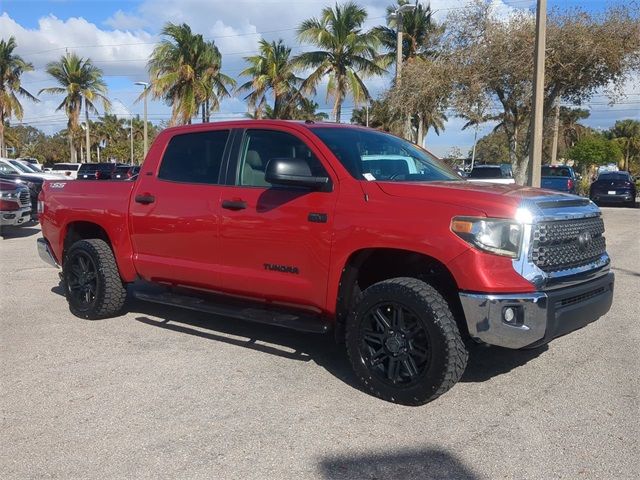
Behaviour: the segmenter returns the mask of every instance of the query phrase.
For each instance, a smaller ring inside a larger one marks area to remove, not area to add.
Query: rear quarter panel
[[[109,237],[120,273],[124,281],[132,281],[137,277],[133,262],[133,251],[130,239],[128,215],[130,198],[136,182],[64,180],[61,181],[45,181],[41,198],[45,202],[44,212],[40,217],[43,235],[49,242],[58,261],[62,263],[64,241],[70,225],[75,222],[90,222],[102,227]]]

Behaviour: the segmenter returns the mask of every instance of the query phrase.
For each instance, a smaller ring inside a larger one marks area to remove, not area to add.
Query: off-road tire
[[[384,400],[404,405],[417,406],[430,402],[446,392],[457,383],[463,374],[467,363],[468,353],[448,303],[437,290],[430,285],[418,279],[401,277],[387,280],[374,284],[366,289],[356,307],[350,314],[346,323],[346,348],[353,370],[366,391]],[[367,354],[363,352],[362,342],[365,318],[369,312],[386,302],[392,302],[403,306],[413,313],[414,322],[422,326],[429,340],[431,352],[423,372],[418,376],[413,385],[404,386],[390,385],[388,381],[382,381],[367,365]]]
[[[81,240],[73,244],[66,255],[63,267],[63,279],[65,294],[71,311],[75,316],[86,319],[98,319],[116,316],[122,310],[126,297],[126,289],[120,277],[116,262],[111,247],[102,239],[90,239],[88,240]],[[70,270],[71,266],[78,255],[88,256],[94,262],[96,269],[96,277],[95,298],[88,304],[83,304],[74,299],[69,286]]]

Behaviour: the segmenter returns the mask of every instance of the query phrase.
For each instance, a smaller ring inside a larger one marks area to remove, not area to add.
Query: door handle
[[[241,200],[223,200],[222,203],[222,208],[232,210],[240,210],[245,209],[247,208],[247,204],[245,201]]]
[[[144,194],[142,195],[136,195],[135,198],[135,202],[142,204],[150,204],[154,202],[155,202],[155,197],[152,195],[148,194]]]

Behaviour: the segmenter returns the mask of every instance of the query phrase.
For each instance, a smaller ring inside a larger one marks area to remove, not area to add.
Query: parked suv
[[[614,172],[602,172],[591,185],[590,190],[590,196],[591,200],[597,203],[612,203],[623,204],[627,206],[634,207],[637,194],[636,186],[633,178],[627,171],[618,171]]]
[[[27,187],[11,181],[4,180],[0,180],[0,227],[15,226],[19,226],[28,222],[31,218],[31,207],[29,191]]]
[[[78,174],[79,167],[83,164],[77,163],[57,163],[52,165],[50,169],[51,172],[59,173],[71,179],[76,179]]]
[[[123,164],[109,163],[82,163],[77,173],[77,179],[86,180],[107,180],[112,178],[118,167],[127,165]]]
[[[610,270],[600,210],[591,201],[570,195],[514,185],[490,185],[466,181],[414,144],[389,134],[353,125],[259,120],[186,125],[162,131],[154,141],[136,182],[47,182],[40,196],[42,235],[37,244],[41,257],[51,265],[61,265],[64,290],[72,314],[82,318],[103,318],[118,315],[125,303],[128,283],[144,281],[152,288],[129,288],[138,299],[308,332],[324,333],[332,329],[338,341],[344,343],[354,372],[364,389],[386,400],[409,405],[423,404],[443,394],[462,377],[468,356],[465,339],[515,349],[538,346],[596,320],[610,310],[615,278]]]
[[[140,170],[140,166],[130,165],[122,165],[117,167],[113,175],[112,174],[113,179],[122,180],[129,180],[134,179],[138,174]]]

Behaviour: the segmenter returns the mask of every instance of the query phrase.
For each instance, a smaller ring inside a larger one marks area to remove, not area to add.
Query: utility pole
[[[146,82],[135,82],[135,85],[139,85],[143,86],[143,118],[144,124],[143,129],[144,143],[144,147],[143,162],[147,155],[148,149],[148,137],[147,114],[147,99],[148,89],[150,85]]]
[[[546,38],[546,22],[547,0],[537,0],[536,23],[536,35],[534,65],[535,71],[533,94],[533,127],[530,142],[529,163],[528,167],[527,184],[534,187],[540,187],[541,179],[541,166],[543,127],[545,58]]]
[[[555,105],[554,114],[554,119],[553,136],[551,156],[551,164],[555,164],[557,159],[558,138],[559,134],[559,125],[560,105],[558,100]]]

